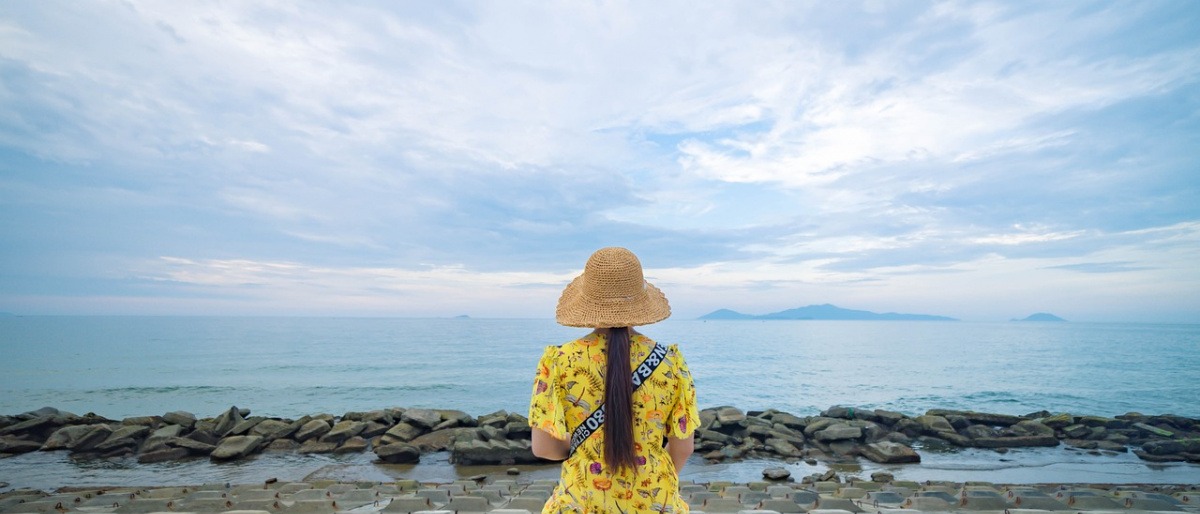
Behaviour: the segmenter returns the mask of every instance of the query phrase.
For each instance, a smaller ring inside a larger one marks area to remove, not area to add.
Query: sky
[[[757,315],[812,304],[998,322],[1046,311],[1074,321],[1200,323],[1200,9],[1196,1],[1114,2],[686,2],[372,2],[0,1],[0,311],[19,314],[552,317],[560,291],[600,246],[624,246],[640,256],[647,278],[666,292],[677,318],[690,319],[723,307]]]

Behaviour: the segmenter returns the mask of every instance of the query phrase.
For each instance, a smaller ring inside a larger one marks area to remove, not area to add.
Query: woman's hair
[[[626,467],[630,469],[635,468],[635,458],[633,434],[633,408],[632,401],[633,387],[630,366],[630,327],[608,328],[607,363],[604,405],[606,423],[603,453],[604,459],[609,466],[617,468]]]

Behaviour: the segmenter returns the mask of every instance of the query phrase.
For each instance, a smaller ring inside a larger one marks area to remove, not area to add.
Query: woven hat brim
[[[649,282],[645,282],[645,287],[639,296],[630,300],[617,303],[601,303],[582,295],[583,275],[579,275],[567,286],[560,297],[556,310],[556,319],[558,323],[565,326],[587,328],[607,328],[640,326],[652,324],[668,318],[671,313],[669,303],[662,291]]]

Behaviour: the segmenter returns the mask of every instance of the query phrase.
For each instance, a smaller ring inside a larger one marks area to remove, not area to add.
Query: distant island
[[[1011,321],[1024,321],[1047,322],[1066,322],[1066,320],[1053,314],[1042,312],[1044,313],[1034,313],[1022,319],[1014,319]]]
[[[460,315],[455,316],[451,319],[470,319],[470,316],[465,314],[462,314]]]
[[[919,314],[887,313],[878,313],[861,310],[844,309],[830,304],[822,304],[791,309],[763,315],[753,315],[741,313],[727,309],[720,309],[700,317],[701,320],[899,320],[930,321],[959,321],[954,318],[943,316]]]

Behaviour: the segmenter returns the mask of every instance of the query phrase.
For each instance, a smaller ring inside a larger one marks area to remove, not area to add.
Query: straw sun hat
[[[629,327],[651,324],[670,317],[670,306],[662,291],[645,280],[640,262],[632,252],[623,248],[609,247],[598,250],[588,259],[583,273],[572,281],[564,290],[558,302],[556,316],[558,323],[566,326],[596,328]]]

